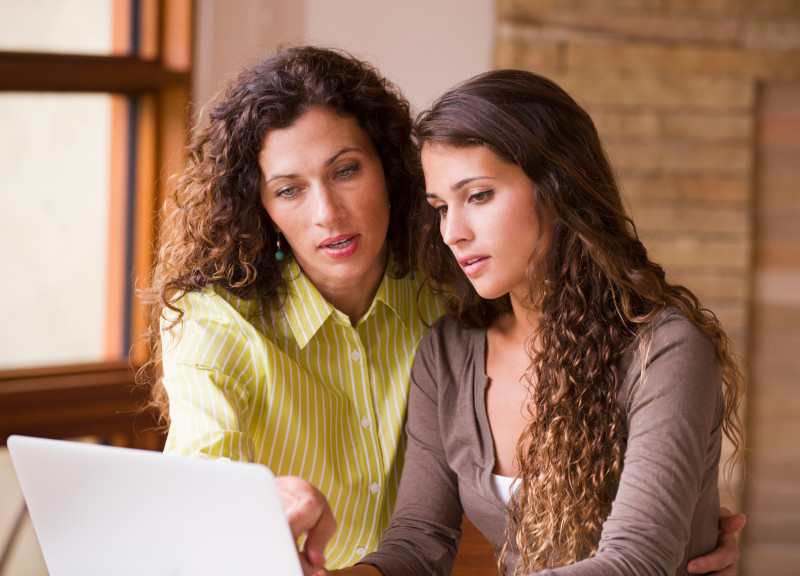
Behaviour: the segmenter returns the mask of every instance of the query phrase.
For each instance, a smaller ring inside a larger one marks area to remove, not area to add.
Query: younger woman
[[[741,427],[737,413],[743,386],[730,343],[716,319],[687,288],[669,283],[662,268],[650,259],[624,209],[616,181],[591,119],[563,90],[545,78],[521,71],[495,71],[478,76],[449,91],[419,120],[417,128],[430,210],[424,228],[419,266],[430,284],[444,295],[450,315],[436,323],[421,344],[411,376],[406,462],[394,515],[377,551],[362,561],[388,575],[450,574],[460,535],[459,526],[463,511],[496,547],[505,574],[550,573],[608,575],[687,574],[687,560],[713,549],[717,538],[719,458],[723,432],[741,449]]]

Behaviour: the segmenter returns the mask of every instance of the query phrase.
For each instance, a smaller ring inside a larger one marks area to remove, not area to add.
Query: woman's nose
[[[317,187],[317,192],[315,196],[314,224],[325,226],[337,221],[341,219],[346,213],[346,209],[336,193],[327,186],[322,184]]]
[[[452,246],[463,240],[467,239],[469,235],[469,230],[462,214],[457,210],[450,209],[446,215],[441,221],[440,230],[443,240],[446,244]]]

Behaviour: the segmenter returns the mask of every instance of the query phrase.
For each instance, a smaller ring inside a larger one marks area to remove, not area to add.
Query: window
[[[135,290],[142,287],[152,259],[155,210],[181,160],[187,125],[191,62],[192,0],[0,0],[0,159],[0,259],[5,271],[0,287],[5,327],[0,338],[0,440],[12,433],[62,437],[90,434],[116,434],[132,428],[133,409],[143,396],[132,395],[133,373],[130,365],[144,362],[147,351],[142,339],[147,325]]]

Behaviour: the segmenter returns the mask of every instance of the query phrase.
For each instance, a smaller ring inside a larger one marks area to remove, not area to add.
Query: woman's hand
[[[738,572],[738,564],[740,553],[735,534],[743,528],[746,522],[746,517],[742,514],[733,514],[726,508],[720,508],[719,535],[716,549],[707,555],[693,559],[688,563],[687,572],[695,574],[710,574],[714,576],[735,576]]]
[[[317,488],[302,478],[291,476],[276,477],[276,486],[295,541],[302,535],[306,536],[303,548],[298,550],[301,565],[305,576],[309,576],[324,568],[325,562],[324,551],[327,543],[335,532],[336,528],[336,522],[326,498]]]

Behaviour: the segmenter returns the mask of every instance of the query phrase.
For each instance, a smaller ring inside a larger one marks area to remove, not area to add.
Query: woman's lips
[[[489,263],[489,256],[469,256],[464,258],[459,259],[459,263],[467,276],[470,276],[480,271]]]
[[[353,255],[357,250],[360,238],[360,234],[353,234],[349,235],[343,235],[327,238],[319,243],[318,247],[328,256],[335,259],[347,258]]]

